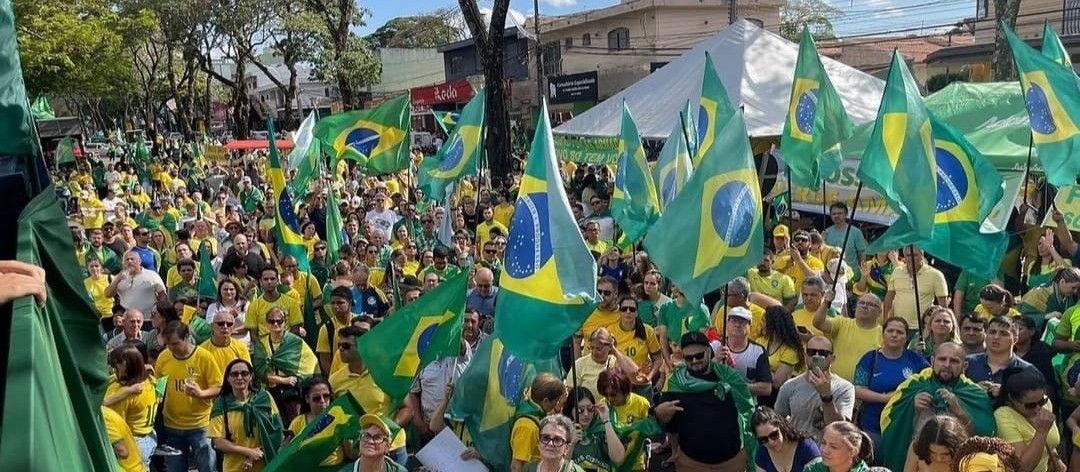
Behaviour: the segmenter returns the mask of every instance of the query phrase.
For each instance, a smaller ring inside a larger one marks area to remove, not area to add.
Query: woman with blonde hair
[[[824,428],[821,446],[821,461],[807,465],[802,471],[807,472],[865,472],[870,470],[869,462],[873,456],[873,443],[869,436],[852,423],[845,421],[835,421]]]
[[[947,342],[961,343],[959,335],[959,323],[952,310],[939,306],[931,306],[923,312],[924,325],[921,335],[912,339],[908,348],[928,359],[933,357],[935,347]]]

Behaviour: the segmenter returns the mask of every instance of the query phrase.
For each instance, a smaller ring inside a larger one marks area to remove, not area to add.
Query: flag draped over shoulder
[[[470,100],[463,110],[460,121],[450,134],[436,155],[425,159],[421,164],[419,175],[419,185],[425,196],[438,201],[443,200],[445,187],[450,182],[459,180],[464,176],[477,174],[483,148],[486,92],[482,89]]]
[[[1003,196],[1003,179],[994,167],[958,132],[940,120],[932,117],[937,171],[937,188],[935,222],[932,239],[919,243],[922,249],[954,265],[961,267],[989,280],[997,277],[1008,242],[1007,232],[984,234],[980,232],[980,227]],[[906,220],[900,219],[890,229],[906,224]]]
[[[716,71],[711,54],[706,52],[705,63],[698,115],[696,122],[697,129],[696,146],[693,163],[694,168],[700,167],[701,162],[713,147],[713,141],[720,127],[725,125],[734,111],[726,90]]]
[[[378,175],[392,173],[409,168],[410,158],[410,103],[408,94],[404,94],[387,101],[372,109],[352,111],[329,116],[318,121],[313,130],[314,137],[319,140],[326,149],[331,150],[335,161],[344,158],[356,159],[368,174]]]
[[[58,142],[55,155],[57,166],[76,162],[75,161],[74,148],[74,141],[70,136],[66,136]]]
[[[339,396],[318,416],[308,423],[302,431],[287,445],[279,450],[276,456],[268,463],[263,472],[280,472],[318,470],[319,464],[330,455],[346,440],[356,440],[360,434],[360,419],[365,413],[349,391]]]
[[[0,177],[6,204],[0,213],[4,225],[0,232],[0,255],[44,268],[47,302],[39,307],[31,296],[15,299],[1,308],[0,342],[7,350],[0,353],[4,374],[2,394],[3,422],[0,429],[0,462],[5,470],[86,472],[119,469],[102,421],[101,405],[109,377],[97,311],[86,293],[67,223],[32,129],[33,124],[21,72],[12,2],[0,0],[0,59],[0,163],[4,163]]]
[[[738,110],[715,136],[707,138],[710,143],[708,154],[695,169],[691,179],[671,203],[644,240],[644,245],[662,272],[670,277],[686,295],[686,300],[698,301],[708,292],[728,282],[759,263],[763,257],[762,198],[742,111]]]
[[[199,297],[208,300],[217,300],[217,289],[215,273],[210,254],[210,245],[207,241],[203,241],[198,248],[199,263],[198,282],[197,291]]]
[[[614,190],[612,196],[612,214],[623,233],[618,245],[625,249],[632,247],[648,230],[660,216],[660,205],[657,191],[646,160],[644,148],[635,123],[628,107],[624,100],[619,147],[619,157],[615,174]]]
[[[797,185],[808,188],[818,188],[821,181],[839,168],[842,159],[837,145],[853,133],[853,124],[847,115],[839,95],[833,86],[823,65],[809,30],[804,27],[797,60],[788,111],[781,140],[781,153],[788,166],[791,179]]]
[[[935,200],[925,196],[937,194],[937,171],[931,119],[920,95],[918,87],[898,51],[894,51],[893,57],[874,129],[862,157],[857,173],[859,178],[885,198],[889,206],[898,216],[897,222],[870,246],[867,251],[873,253],[918,243],[930,239],[934,229]]]
[[[687,111],[680,113],[680,122],[675,124],[662,148],[652,173],[658,196],[661,210],[667,206],[688,182],[693,170],[690,147],[687,142],[688,136],[696,136],[696,131],[690,132],[693,128],[692,118]],[[690,130],[683,125],[688,123]]]
[[[983,389],[963,375],[956,381],[946,384],[941,382],[934,377],[932,368],[926,368],[921,372],[910,377],[898,386],[895,393],[885,407],[881,415],[882,438],[884,455],[884,465],[891,470],[903,470],[908,448],[914,435],[915,411],[915,397],[920,393],[926,392],[933,396],[933,410],[939,413],[948,413],[948,406],[936,392],[943,388],[954,394],[964,410],[970,416],[975,436],[995,436],[996,426],[991,400]]]
[[[299,269],[306,272],[310,271],[310,267],[306,247],[301,236],[297,217],[290,193],[287,188],[278,150],[275,143],[275,136],[272,120],[267,119],[267,124],[269,147],[269,162],[268,171],[276,205],[276,223],[274,229],[278,247],[285,256],[292,256],[298,261]]]
[[[444,112],[431,110],[434,117],[437,124],[438,124],[445,134],[449,135],[457,125],[460,116],[459,113],[453,112]]]
[[[1080,116],[1080,81],[1071,67],[1067,68],[1049,57],[1034,50],[1003,24],[1002,28],[1009,44],[1019,73],[1029,118],[1033,140],[1048,181],[1056,187],[1075,184],[1077,176],[1080,172],[1080,131],[1076,123]]]
[[[713,362],[709,366],[717,381],[704,380],[695,376],[691,375],[685,363],[678,365],[667,380],[664,387],[664,392],[679,393],[691,393],[714,392],[722,401],[727,395],[731,395],[736,408],[739,431],[741,431],[742,448],[746,453],[748,470],[753,468],[755,463],[755,452],[757,445],[756,437],[750,423],[756,404],[755,400],[742,374],[723,363]]]
[[[545,102],[519,189],[515,208],[509,229],[508,245],[500,279],[495,318],[495,332],[510,351],[525,359],[540,359],[556,354],[565,340],[578,330],[595,307],[597,267],[584,242],[573,217],[561,180]]]
[[[258,389],[253,391],[249,399],[242,404],[232,395],[220,396],[214,401],[211,413],[211,418],[227,414],[231,411],[239,411],[243,418],[242,430],[249,438],[257,434],[261,442],[266,461],[272,461],[277,454],[278,450],[276,446],[281,444],[283,439],[283,430],[282,419],[273,406],[274,400],[266,389]]]
[[[1072,70],[1072,65],[1069,53],[1062,43],[1059,37],[1053,29],[1048,19],[1044,23],[1043,38],[1041,50],[1043,55]]]
[[[468,366],[455,384],[457,392],[452,396],[449,415],[452,420],[464,423],[480,456],[497,470],[509,470],[511,461],[509,443],[513,420],[518,407],[526,403],[528,389],[537,375],[544,372],[553,374],[562,379],[562,372],[557,356],[530,361],[520,358],[509,351],[495,334],[482,341]]]
[[[408,394],[418,372],[426,365],[440,358],[460,356],[464,309],[469,273],[465,271],[442,283],[413,303],[406,305],[377,325],[372,331],[373,335],[361,337],[357,343],[357,350],[378,386],[395,402],[404,399]]]

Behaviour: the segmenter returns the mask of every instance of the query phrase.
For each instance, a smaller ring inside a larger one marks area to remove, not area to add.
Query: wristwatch
[[[828,394],[830,395],[820,395],[820,399],[822,403],[830,403],[832,402],[834,398],[832,394]]]

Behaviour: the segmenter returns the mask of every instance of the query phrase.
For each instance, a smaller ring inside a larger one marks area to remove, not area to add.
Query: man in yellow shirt
[[[616,282],[612,277],[604,276],[597,283],[597,290],[601,298],[601,303],[585,321],[578,333],[574,335],[572,346],[574,360],[581,357],[582,348],[581,346],[584,339],[591,339],[593,331],[602,327],[611,332],[618,328],[620,317],[618,301],[620,296]]]
[[[271,308],[278,307],[285,312],[288,325],[291,331],[303,337],[306,333],[303,327],[303,314],[298,301],[292,297],[285,296],[278,291],[279,281],[279,275],[276,268],[269,266],[260,270],[259,283],[263,294],[252,300],[246,312],[245,327],[250,330],[257,330],[254,335],[260,337],[269,332],[269,327],[266,321],[266,315]]]
[[[350,325],[353,319],[352,307],[354,302],[352,292],[348,287],[341,286],[333,289],[330,295],[330,304],[331,322],[320,327],[316,347],[316,352],[322,372],[326,375],[336,372],[342,365],[339,348],[333,345],[334,338],[340,329]]]
[[[235,313],[230,309],[224,308],[216,312],[211,325],[211,338],[203,342],[200,347],[211,353],[217,363],[223,371],[234,359],[243,359],[251,363],[251,357],[247,344],[240,340],[232,337],[232,333],[235,327]]]
[[[508,229],[515,209],[514,203],[509,201],[508,196],[503,192],[496,192],[498,201],[498,203],[494,208],[494,219]]]
[[[772,251],[766,247],[762,262],[757,266],[748,270],[746,277],[750,285],[751,291],[763,294],[781,302],[789,311],[794,309],[798,301],[799,294],[796,290],[793,279],[785,274],[774,270],[774,263],[775,257]]]
[[[723,331],[724,315],[724,305],[729,310],[738,307],[746,308],[752,316],[748,330],[748,339],[754,342],[767,345],[767,339],[764,339],[763,330],[765,311],[765,306],[772,306],[778,302],[757,294],[758,301],[764,305],[751,302],[751,286],[747,279],[742,277],[736,277],[726,286],[726,299],[714,309],[713,318],[713,325],[719,331]]]
[[[209,352],[196,346],[189,341],[190,332],[187,326],[177,320],[166,325],[162,333],[167,349],[160,354],[155,365],[155,373],[160,377],[168,377],[163,409],[164,425],[163,431],[166,444],[181,451],[180,455],[166,457],[166,469],[172,471],[186,471],[191,458],[201,472],[210,472],[214,470],[215,456],[208,433],[210,412],[214,400],[219,394],[224,372]]]
[[[139,449],[129,428],[124,419],[113,408],[101,407],[103,419],[109,441],[113,447],[113,451],[123,472],[146,472],[148,469],[141,456]]]
[[[508,234],[507,226],[495,220],[494,219],[494,210],[489,206],[485,206],[482,211],[483,221],[478,224],[476,229],[477,247],[482,248],[487,241],[491,240],[491,230],[495,228],[499,229],[503,235]]]
[[[378,387],[356,349],[356,340],[367,332],[353,326],[348,326],[339,330],[337,345],[344,366],[330,375],[329,380],[334,393],[339,396],[349,391],[366,413],[386,416],[391,418],[401,427],[405,427],[411,421],[414,409],[409,396],[396,411],[390,411],[394,401]],[[391,442],[389,456],[399,463],[406,463],[408,454],[405,449],[406,435],[403,429]]]
[[[949,293],[944,275],[936,269],[926,264],[923,251],[914,245],[902,248],[901,259],[905,264],[894,268],[892,276],[892,283],[888,288],[884,301],[884,317],[900,316],[909,322],[909,338],[917,331],[919,311],[924,311],[936,302],[938,306],[948,307],[948,297]],[[918,284],[918,304],[916,300],[914,282],[911,273],[910,267],[914,267]]]
[[[800,336],[805,344],[812,336],[820,336],[824,337],[825,333],[816,327],[813,322],[815,314],[822,305],[826,288],[824,280],[816,276],[806,278],[802,286],[802,298],[803,304],[797,307],[792,314],[795,323]],[[830,316],[836,316],[837,314],[830,309]]]
[[[787,253],[776,257],[775,264],[776,269],[792,278],[795,287],[801,287],[804,280],[810,277],[819,275],[824,269],[824,262],[810,254],[810,237],[808,232],[800,230],[794,233],[793,245]]]
[[[600,224],[595,221],[587,221],[584,226],[584,238],[586,245],[590,252],[595,253],[593,258],[597,258],[608,250],[608,243],[600,238]]]
[[[832,318],[827,314],[835,296],[830,290],[828,291],[814,316],[813,325],[827,335],[833,341],[833,348],[836,358],[832,366],[832,372],[849,381],[853,381],[857,364],[866,353],[877,349],[882,346],[883,336],[881,312],[882,302],[875,294],[866,294],[859,298],[854,318],[838,317]]]

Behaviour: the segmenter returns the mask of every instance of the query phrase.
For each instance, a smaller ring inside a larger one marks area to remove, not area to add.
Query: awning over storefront
[[[227,143],[225,147],[230,150],[246,150],[269,149],[269,140],[235,140]],[[293,142],[288,140],[276,140],[276,145],[278,149],[291,149],[293,146]]]

